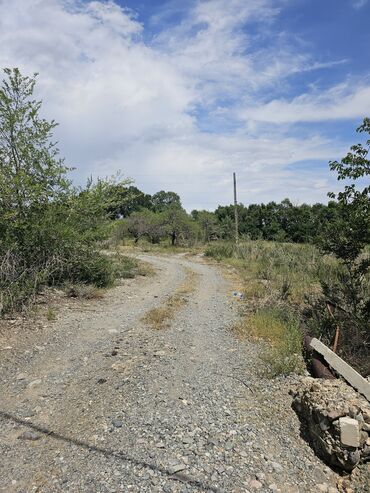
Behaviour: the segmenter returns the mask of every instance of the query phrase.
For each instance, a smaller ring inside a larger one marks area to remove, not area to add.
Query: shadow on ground
[[[129,456],[123,452],[97,446],[78,439],[65,436],[47,428],[32,423],[5,411],[0,411],[0,417],[4,420],[9,420],[57,440],[76,445],[86,450],[98,453],[108,458],[115,458],[132,464],[136,466],[146,467],[147,468],[160,473],[171,479],[182,482],[199,489],[200,490],[218,493],[222,490],[218,488],[197,480],[186,474],[178,473],[174,474],[164,468],[153,463],[138,460]]]

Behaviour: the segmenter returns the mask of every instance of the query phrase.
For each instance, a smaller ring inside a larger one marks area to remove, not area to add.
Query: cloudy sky
[[[26,74],[39,73],[37,95],[44,100],[43,115],[61,123],[56,132],[60,149],[68,164],[77,168],[72,175],[75,183],[83,183],[87,176],[109,176],[119,170],[133,179],[138,187],[149,193],[164,189],[179,192],[187,209],[200,208],[209,209],[232,201],[232,172],[237,171],[240,202],[244,204],[289,198],[295,203],[325,201],[327,191],[339,188],[335,176],[328,169],[328,161],[342,156],[351,144],[358,141],[355,130],[365,116],[370,116],[370,0],[120,0],[112,1],[54,0],[0,0],[0,67],[18,67]]]

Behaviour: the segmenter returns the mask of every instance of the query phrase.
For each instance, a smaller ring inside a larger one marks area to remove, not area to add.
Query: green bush
[[[66,281],[92,284],[98,287],[112,286],[116,273],[116,269],[111,259],[100,253],[100,244],[110,234],[112,223],[109,218],[127,181],[117,184],[115,180],[98,180],[95,184],[90,180],[85,189],[75,189],[67,179],[68,169],[58,155],[58,150],[52,142],[52,132],[56,124],[39,118],[41,103],[32,99],[36,79],[22,76],[18,69],[5,69],[5,78],[0,89],[0,301],[1,312],[23,307],[44,285],[62,284]]]

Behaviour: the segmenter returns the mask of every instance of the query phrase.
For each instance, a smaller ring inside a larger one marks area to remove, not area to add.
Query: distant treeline
[[[220,206],[213,212],[201,210],[194,210],[189,214],[183,209],[180,198],[176,193],[161,191],[152,196],[144,193],[136,187],[132,186],[122,189],[122,204],[117,208],[110,211],[114,218],[123,218],[127,228],[127,232],[137,240],[143,236],[155,243],[165,236],[169,235],[173,244],[183,240],[197,239],[203,241],[210,241],[220,239],[228,240],[233,238],[235,234],[234,217],[234,205]],[[288,198],[279,203],[271,202],[264,204],[238,205],[239,227],[239,234],[243,237],[253,239],[261,239],[284,242],[307,243],[315,241],[327,225],[336,221],[341,216],[340,207],[337,202],[331,201],[326,205],[318,203],[313,205],[304,204],[295,206]]]

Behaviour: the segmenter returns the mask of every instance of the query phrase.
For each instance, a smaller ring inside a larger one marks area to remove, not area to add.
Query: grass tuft
[[[55,309],[51,307],[48,307],[46,313],[46,317],[48,321],[55,321],[57,317],[57,314]]]

